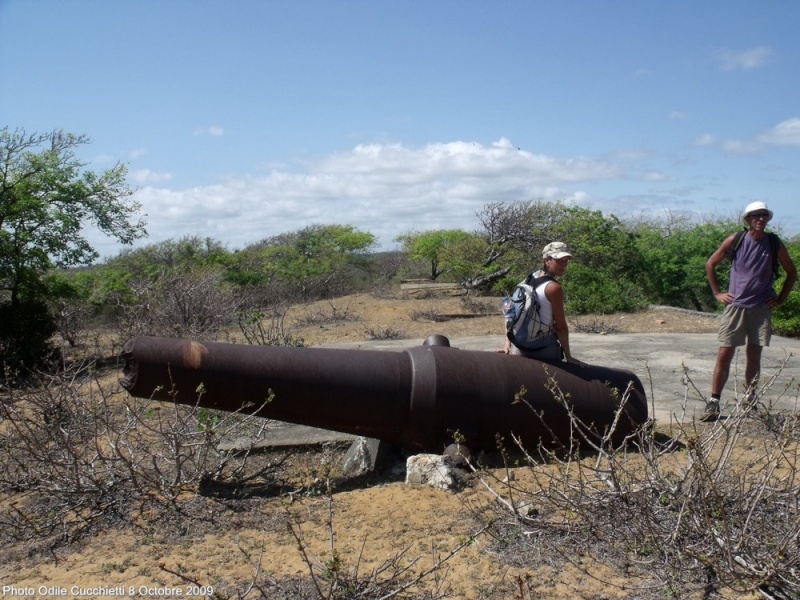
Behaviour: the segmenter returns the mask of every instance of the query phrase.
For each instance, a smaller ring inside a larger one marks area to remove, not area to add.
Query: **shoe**
[[[747,408],[751,408],[756,406],[757,402],[757,397],[755,393],[751,391],[746,394],[743,400],[743,407]]]
[[[719,401],[715,399],[712,399],[707,402],[702,416],[700,421],[707,422],[711,422],[715,421],[719,418],[720,412],[720,408]]]

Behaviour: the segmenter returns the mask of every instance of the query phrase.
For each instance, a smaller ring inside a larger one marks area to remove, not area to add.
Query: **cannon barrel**
[[[613,435],[618,441],[648,419],[646,394],[638,377],[628,371],[597,366],[547,363],[516,356],[451,348],[444,336],[431,336],[424,345],[401,351],[386,351],[256,346],[220,343],[203,343],[172,338],[136,337],[123,348],[124,369],[121,385],[133,396],[234,412],[241,411],[263,417],[379,439],[398,444],[411,451],[441,452],[458,431],[471,449],[496,449],[498,434],[507,438],[512,432],[533,448],[539,441],[549,445],[571,439],[569,411],[553,395],[556,388],[570,401],[574,415],[600,435],[612,425],[626,389],[631,385]],[[514,401],[523,389],[525,402]]]

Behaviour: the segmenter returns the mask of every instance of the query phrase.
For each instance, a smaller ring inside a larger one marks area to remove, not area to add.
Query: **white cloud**
[[[651,172],[646,172],[643,176],[644,181],[653,182],[662,182],[667,181],[671,179],[668,175],[662,172],[658,171],[649,171]]]
[[[462,141],[432,144],[419,148],[410,148],[400,144],[380,144],[360,145],[347,152],[330,155],[300,174],[277,168],[264,177],[239,178],[215,185],[175,191],[150,187],[138,191],[136,196],[148,218],[149,243],[185,235],[207,235],[237,248],[267,237],[318,223],[349,224],[374,233],[384,247],[392,247],[395,236],[412,229],[459,228],[471,230],[477,227],[476,212],[490,202],[538,199],[555,201],[580,195],[581,191],[567,189],[570,185],[603,181],[620,177],[623,170],[613,163],[584,157],[556,158],[519,149],[505,138],[488,145]],[[135,173],[144,180],[159,177],[148,170]]]
[[[688,119],[688,115],[685,113],[681,111],[672,111],[668,113],[668,118],[671,120],[684,120]]]
[[[651,151],[646,149],[638,148],[636,149],[628,149],[617,151],[614,155],[619,159],[625,161],[636,161],[645,160],[651,157]]]
[[[142,156],[146,155],[146,149],[144,148],[138,148],[131,151],[130,152],[130,158],[135,159],[142,157]]]
[[[213,137],[219,137],[224,135],[224,128],[219,126],[213,125],[215,126],[210,126],[196,129],[194,132],[195,135],[209,135]]]
[[[755,154],[762,150],[762,146],[757,142],[753,140],[745,140],[727,139],[720,142],[720,146],[723,151],[728,154],[738,155]]]
[[[736,155],[754,154],[762,152],[770,146],[795,146],[800,147],[800,118],[795,117],[783,121],[771,129],[760,134],[749,140],[726,139],[720,140],[710,134],[705,134],[695,139],[693,144],[701,146],[718,146],[726,153]]]
[[[714,59],[721,65],[724,70],[748,70],[760,67],[764,65],[772,54],[771,48],[764,46],[737,51],[729,49],[719,49],[714,52]]]
[[[140,169],[130,173],[129,177],[138,184],[145,185],[150,185],[164,183],[172,179],[172,173],[159,173],[146,169]]]
[[[777,145],[800,146],[800,118],[795,117],[786,120],[780,123],[771,130],[764,133],[758,136],[758,141],[764,144]]]
[[[694,139],[693,143],[698,146],[708,146],[716,144],[717,141],[715,135],[706,133],[701,135]]]

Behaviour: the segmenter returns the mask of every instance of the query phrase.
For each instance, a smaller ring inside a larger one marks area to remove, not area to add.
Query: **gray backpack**
[[[539,300],[535,290],[540,285],[548,281],[553,281],[552,276],[546,275],[536,278],[531,274],[524,281],[517,285],[511,297],[512,309],[506,319],[507,338],[518,348],[526,350],[536,350],[552,344],[557,338],[551,326],[543,324],[541,320]]]

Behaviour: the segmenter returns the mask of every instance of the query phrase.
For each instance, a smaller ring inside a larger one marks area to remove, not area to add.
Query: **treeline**
[[[675,216],[660,220],[623,221],[613,215],[565,204],[537,201],[486,204],[477,214],[477,230],[409,231],[397,238],[398,251],[378,251],[374,234],[341,224],[314,225],[265,239],[235,251],[215,240],[196,236],[152,244],[93,265],[98,255],[82,234],[85,225],[92,224],[117,241],[130,243],[147,235],[122,164],[99,174],[84,170],[74,151],[88,139],[58,131],[33,135],[0,129],[0,373],[38,365],[53,353],[54,335],[74,345],[86,331],[113,330],[120,341],[141,334],[213,339],[232,325],[238,325],[249,341],[291,343],[280,327],[264,330],[264,320],[281,324],[281,311],[290,304],[389,287],[404,278],[422,277],[458,283],[475,295],[502,295],[541,263],[541,249],[553,239],[567,242],[576,256],[563,280],[569,314],[635,311],[654,303],[705,311],[719,310],[706,281],[703,264],[726,236],[742,226],[733,219],[698,222]],[[777,332],[795,336],[800,335],[800,297],[796,291],[775,317]],[[783,239],[796,263],[799,259],[799,239]]]
[[[723,220],[698,224],[687,220],[623,222],[614,216],[555,202],[489,203],[478,215],[482,229],[472,232],[457,230],[409,232],[397,238],[400,249],[390,252],[375,251],[376,236],[348,225],[317,225],[275,236],[234,251],[214,239],[197,237],[170,240],[123,252],[97,266],[50,272],[42,283],[40,300],[46,300],[52,319],[52,328],[29,328],[25,336],[29,346],[34,334],[56,332],[73,345],[89,330],[113,330],[122,340],[137,335],[162,335],[215,340],[221,330],[232,326],[253,327],[259,319],[276,317],[287,305],[390,287],[404,278],[422,277],[458,283],[475,295],[502,295],[540,263],[541,248],[552,239],[567,241],[576,256],[563,280],[569,314],[628,312],[659,304],[704,311],[719,310],[705,278],[704,263],[726,235],[740,227],[736,222]],[[784,335],[800,335],[800,302],[795,291],[786,306],[776,313],[776,329]],[[787,238],[786,245],[795,261],[800,260],[800,242]]]

